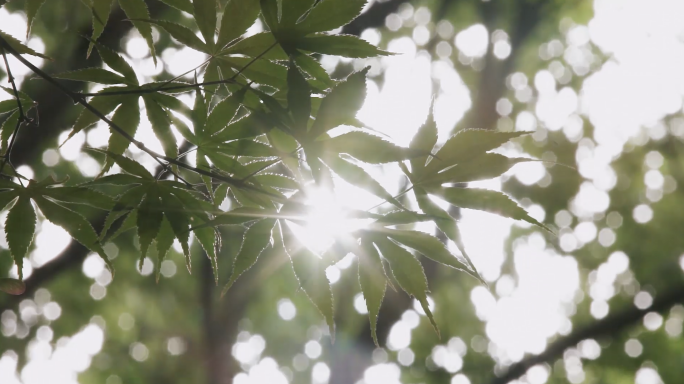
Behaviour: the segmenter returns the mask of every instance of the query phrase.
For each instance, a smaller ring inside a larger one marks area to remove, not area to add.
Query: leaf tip
[[[231,275],[231,278],[228,283],[224,286],[221,292],[220,297],[222,300],[232,286],[234,282],[234,280]]]
[[[331,338],[331,344],[333,344],[334,346],[335,340],[335,326],[334,322],[330,321],[331,322],[328,322],[330,336]]]

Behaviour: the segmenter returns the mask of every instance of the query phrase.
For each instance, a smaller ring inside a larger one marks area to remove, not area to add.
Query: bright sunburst
[[[366,220],[348,218],[345,209],[337,200],[335,195],[329,191],[318,188],[313,188],[307,191],[307,199],[306,204],[311,208],[305,220],[306,225],[300,225],[292,222],[288,222],[289,226],[300,241],[309,249],[319,254],[323,253],[326,250],[334,243],[336,237],[347,234],[362,228],[367,224]]]

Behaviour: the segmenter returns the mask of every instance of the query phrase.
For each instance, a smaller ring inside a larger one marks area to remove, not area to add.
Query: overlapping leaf
[[[295,54],[304,51],[351,57],[368,57],[389,54],[357,37],[349,35],[330,35],[319,33],[337,28],[353,20],[361,11],[366,2],[365,0],[329,0],[321,1],[305,0],[260,0],[262,13],[269,28],[282,48],[289,54]]]
[[[426,277],[422,266],[415,256],[402,247],[385,237],[381,236],[373,236],[368,239],[377,245],[384,258],[388,260],[392,274],[399,285],[406,293],[418,300],[436,331],[439,332],[433,316],[429,308],[427,299],[428,285]]]
[[[421,263],[411,251],[480,278],[468,257],[455,219],[431,200],[434,195],[459,208],[479,209],[543,226],[501,192],[442,185],[464,183],[500,176],[514,165],[531,159],[509,158],[489,151],[526,132],[499,132],[476,129],[461,130],[436,151],[437,127],[431,115],[406,149],[370,132],[355,118],[366,96],[367,68],[335,82],[312,55],[323,54],[362,58],[388,54],[354,36],[326,34],[350,22],[366,6],[366,0],[231,0],[221,9],[215,0],[161,0],[168,5],[193,16],[184,26],[167,20],[151,20],[144,0],[119,0],[119,4],[146,42],[155,57],[151,25],[156,25],[181,44],[208,55],[206,65],[198,69],[206,84],[156,82],[140,85],[135,71],[121,56],[97,43],[105,28],[112,5],[112,0],[83,0],[93,15],[93,31],[88,52],[95,46],[106,67],[85,69],[54,75],[61,79],[103,84],[108,86],[91,99],[89,104],[131,137],[135,135],[141,118],[140,103],[144,104],[147,117],[166,154],[157,159],[177,177],[172,180],[158,180],[141,164],[123,155],[130,144],[129,138],[112,131],[105,154],[103,174],[116,163],[123,173],[103,176],[79,186],[64,186],[54,180],[32,181],[25,187],[0,178],[0,208],[9,207],[5,229],[9,248],[21,275],[23,258],[30,249],[38,208],[46,219],[66,229],[73,238],[108,260],[101,245],[134,228],[140,241],[140,264],[156,245],[155,275],[159,278],[160,266],[177,238],[190,268],[190,236],[191,232],[210,260],[217,283],[221,225],[242,225],[247,227],[224,292],[262,256],[286,250],[301,288],[324,317],[334,336],[333,295],[324,270],[351,251],[358,257],[358,278],[367,306],[373,339],[377,345],[376,325],[387,284],[394,282],[419,301],[436,330],[436,324],[427,302],[428,285]],[[303,187],[313,179],[318,187],[332,188],[334,175],[400,208],[385,214],[348,210],[347,217],[373,220],[365,229],[336,237],[333,247],[319,255],[306,248],[291,231],[288,222],[305,223],[313,208],[307,204]],[[416,200],[422,213],[410,211],[365,170],[363,163],[376,164],[397,163],[409,178]],[[0,133],[3,155],[20,118],[15,100],[0,102],[0,114],[7,114]],[[435,236],[409,229],[413,223],[432,221],[461,251],[463,257],[454,254]],[[99,235],[79,211],[85,205],[109,212]],[[196,166],[180,163],[174,128],[184,137],[195,153]],[[98,122],[98,116],[85,109],[78,118],[69,137]],[[4,33],[0,35],[16,52],[44,57]],[[261,12],[269,30],[242,38]],[[26,0],[29,30],[44,0]],[[0,290],[18,294],[23,288],[20,281],[2,279]],[[196,89],[195,105],[190,109],[174,95]],[[238,207],[224,213],[219,209],[227,198]],[[331,130],[343,125],[359,128],[336,135]],[[26,107],[34,106],[29,97],[21,92],[18,97]],[[179,168],[191,182],[178,183]],[[112,185],[117,187],[117,197],[110,197]],[[402,162],[410,160],[411,170]]]
[[[188,192],[182,184],[168,180],[157,180],[135,161],[113,153],[106,154],[129,175],[124,179],[117,175],[111,175],[87,184],[92,188],[108,182],[132,187],[118,196],[105,222],[103,230],[99,238],[103,240],[111,240],[123,230],[132,229],[123,225],[127,220],[133,224],[129,218],[136,218],[134,225],[138,230],[141,248],[140,263],[144,260],[148,248],[155,238],[159,242],[158,236],[163,227],[164,220],[168,221],[170,227],[174,235],[182,246],[188,268],[190,268],[190,256],[189,243],[190,223],[194,221],[201,223],[209,222],[213,210],[213,206],[194,197],[192,193]],[[169,234],[167,228],[162,239],[162,245],[156,244],[163,250]],[[215,243],[213,241],[210,249],[213,249]]]
[[[329,266],[329,262],[314,253],[300,243],[289,228],[286,222],[281,222],[281,228],[285,249],[290,257],[292,267],[301,287],[314,305],[324,317],[330,329],[330,333],[334,340],[335,331],[333,297],[329,282],[325,273],[325,269]]]
[[[53,75],[57,78],[106,84],[122,84],[118,86],[105,88],[90,100],[89,104],[103,115],[107,115],[114,111],[112,122],[132,137],[134,137],[140,122],[139,100],[142,96],[147,112],[147,117],[157,138],[162,144],[165,155],[171,157],[179,156],[175,137],[171,129],[172,123],[171,110],[187,113],[185,108],[163,91],[164,86],[173,86],[177,84],[159,84],[153,83],[140,86],[136,74],[130,65],[118,54],[99,44],[95,44],[96,49],[105,63],[117,73],[101,68],[90,68]],[[99,117],[85,108],[79,116],[66,140],[99,121]],[[130,140],[117,132],[111,132],[107,149],[110,153],[123,154],[130,144]],[[112,166],[113,160],[108,157],[103,168],[103,174]],[[159,93],[150,93],[146,91],[156,88],[160,89]]]
[[[39,182],[31,181],[27,187],[5,182],[4,188],[9,189],[0,193],[0,205],[5,206],[12,200],[19,197],[8,213],[5,225],[5,232],[8,244],[18,268],[20,280],[22,276],[22,261],[29,248],[34,234],[36,223],[36,215],[31,200],[35,203],[47,220],[64,228],[74,239],[101,256],[112,270],[112,266],[107,256],[99,243],[97,235],[90,223],[80,214],[62,205],[64,202],[82,204],[99,205],[90,200],[93,196],[83,187],[60,187],[57,182],[50,178]],[[105,198],[97,197],[101,204]],[[60,191],[61,188],[68,188],[68,191]]]
[[[267,247],[271,245],[272,239],[271,232],[275,224],[276,219],[265,218],[256,222],[247,229],[244,235],[242,245],[234,260],[232,273],[228,282],[223,289],[224,294],[229,289],[239,276],[255,264],[259,256]]]

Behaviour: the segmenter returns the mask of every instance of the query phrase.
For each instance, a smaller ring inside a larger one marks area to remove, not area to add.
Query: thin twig
[[[173,78],[162,83],[157,89],[161,89],[166,85],[194,71],[195,71],[203,66],[209,62],[213,57],[214,56],[212,56],[200,64],[193,68]]]
[[[167,87],[163,86],[168,84],[174,80],[190,72],[195,70],[205,64],[206,62],[175,78],[164,83],[158,87],[147,89],[137,89],[95,93],[78,93],[76,94],[82,97],[101,96],[114,96],[134,94],[138,95],[168,91],[174,91],[186,89],[199,88],[205,86],[227,84],[232,84],[245,85],[238,82],[236,78],[255,62],[266,54],[271,49],[277,44],[275,43],[272,45],[259,55],[255,57],[236,73],[228,79],[224,79],[199,83],[196,82],[191,84],[176,85]]]
[[[95,93],[76,93],[80,97],[103,96],[137,95],[141,95],[166,91],[172,91],[196,88],[209,85],[213,85],[230,83],[239,84],[237,81],[228,79],[224,80],[220,80],[208,82],[178,85],[167,87],[143,89],[129,89],[125,90]]]
[[[10,68],[4,48],[2,50],[2,54],[8,78],[8,80],[11,84],[18,107],[19,115],[16,126],[0,166],[0,174],[4,169],[5,164],[9,163],[16,173],[16,170],[12,164],[10,158],[12,149],[19,131],[23,123],[27,121],[18,91],[15,81],[15,79],[12,74]],[[23,187],[23,182],[18,178],[20,182]]]
[[[256,187],[242,182],[238,179],[193,167],[171,157],[160,154],[148,148],[141,142],[133,137],[122,128],[113,122],[103,114],[87,102],[81,94],[72,91],[61,84],[49,75],[26,60],[17,52],[0,36],[0,42],[5,49],[36,74],[52,84],[65,94],[72,98],[75,102],[82,105],[101,120],[108,124],[112,129],[125,138],[141,150],[151,156],[159,163],[163,166],[167,166],[161,160],[202,175],[208,176],[227,183],[277,198],[279,197]]]

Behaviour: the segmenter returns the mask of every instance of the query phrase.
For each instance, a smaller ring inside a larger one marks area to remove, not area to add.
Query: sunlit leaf
[[[322,66],[319,61],[310,56],[300,52],[297,52],[294,56],[295,61],[298,66],[304,71],[317,80],[327,85],[327,87],[332,87],[337,83],[331,79],[329,74]]]
[[[191,14],[193,13],[193,5],[190,0],[160,0],[164,3],[186,13]]]
[[[427,257],[444,265],[463,271],[467,266],[463,265],[459,259],[449,252],[443,243],[435,237],[423,232],[407,230],[386,229],[381,232],[390,238],[415,250]]]
[[[124,156],[123,155],[97,149],[91,149],[91,151],[105,154],[124,171],[132,175],[134,175],[147,180],[153,180],[154,178],[150,172],[138,162]]]
[[[275,45],[276,41],[274,35],[269,32],[261,32],[238,41],[222,50],[217,56],[240,54],[252,57],[256,57],[259,56],[265,59],[274,60],[286,60],[288,56],[280,45]],[[241,0],[245,2],[250,0]]]
[[[210,201],[204,200],[207,196],[198,192],[196,193],[190,193],[197,191],[187,189],[181,184],[179,189],[177,184],[172,188],[166,186],[166,183],[175,183],[169,180],[159,181],[162,186],[165,193],[171,193],[177,197],[182,203],[181,207],[190,214],[191,214],[203,222],[209,221],[208,214],[216,213],[213,206]]]
[[[0,37],[15,51],[20,54],[26,54],[39,57],[50,60],[49,57],[39,53],[21,43],[21,42],[10,35],[4,32],[0,31]]]
[[[206,43],[210,48],[214,46],[214,37],[217,21],[217,0],[193,0],[193,9],[196,22],[203,36]]]
[[[309,148],[305,148],[304,151],[307,163],[311,171],[314,180],[320,188],[329,189],[333,187],[333,182],[332,175],[329,168],[321,160],[318,156],[317,152],[312,150]],[[355,175],[353,169],[351,169],[354,165],[347,163],[343,160],[340,159],[341,164],[337,165],[341,172],[349,177],[359,176],[360,175]],[[334,159],[330,155],[330,162],[336,162],[338,158]],[[361,174],[360,177],[364,177]]]
[[[30,105],[35,104],[35,103],[31,97],[26,93],[20,90],[15,91],[12,87],[8,87],[2,86],[0,84],[0,89],[4,90],[4,91],[14,99],[15,103],[16,103],[16,98],[17,94],[19,96],[19,100],[21,101],[23,105]]]
[[[141,255],[139,259],[139,267],[141,269],[149,246],[158,233],[163,219],[162,207],[160,198],[155,188],[149,188],[138,209],[137,224]]]
[[[317,113],[316,119],[310,131],[310,136],[314,139],[329,130],[343,124],[350,119],[355,117],[357,112],[362,106],[366,96],[366,75],[368,68],[361,71],[356,72],[332,89],[330,93],[323,99]]]
[[[257,83],[267,85],[278,88],[284,88],[286,85],[286,75],[287,71],[286,67],[265,59],[259,59],[255,61],[247,57],[229,57],[223,56],[218,59],[230,68],[236,73],[239,72],[247,78]],[[230,73],[227,71],[223,74],[228,77]]]
[[[233,118],[241,104],[246,89],[245,89],[225,98],[215,105],[207,117],[206,124],[203,133],[204,137],[208,137],[217,133],[224,129]]]
[[[438,138],[438,132],[435,120],[434,121],[433,110],[432,108],[427,120],[418,130],[412,139],[408,147],[415,150],[420,150],[430,152],[436,143]],[[411,168],[411,172],[416,175],[421,173],[429,156],[418,156],[410,160]]]
[[[115,109],[125,98],[122,96],[95,96],[88,102],[92,107],[104,115],[107,115]],[[99,117],[94,114],[90,111],[84,108],[77,119],[65,142],[84,129],[89,127],[99,121]],[[97,93],[113,92],[124,89],[121,87],[113,87],[109,88],[106,88]]]
[[[166,219],[168,220],[175,235],[181,245],[186,261],[186,266],[190,272],[191,270],[191,257],[189,247],[189,232],[190,220],[181,201],[175,196],[171,194],[161,193],[161,201],[164,208],[164,214]]]
[[[420,209],[427,214],[432,216],[437,227],[451,240],[456,244],[469,265],[469,269],[474,273],[479,280],[484,281],[476,270],[466,250],[462,240],[461,234],[455,219],[449,215],[450,214],[438,206],[430,199],[426,191],[420,187],[416,186],[414,188],[416,199]]]
[[[470,160],[455,165],[439,173],[428,175],[420,179],[420,184],[439,183],[437,184],[448,183],[459,183],[489,179],[500,176],[507,171],[513,166],[519,163],[533,161],[533,159],[521,158],[511,158],[494,153],[484,153]]]
[[[401,288],[407,293],[419,301],[423,309],[427,315],[435,330],[440,334],[428,305],[427,298],[428,284],[423,268],[420,262],[416,259],[414,255],[392,241],[382,236],[375,236],[371,239],[378,247],[384,258],[388,260],[393,276]]]
[[[25,5],[25,9],[27,20],[27,33],[26,35],[27,39],[30,34],[34,20],[39,10],[42,6],[46,0],[26,0]]]
[[[201,161],[198,161],[198,166],[203,167],[209,166],[204,157],[205,156],[211,160],[213,166],[223,171],[236,177],[240,177],[238,175],[243,173],[242,171],[243,165],[236,159],[230,156],[218,152],[217,148],[213,147],[201,147],[197,153],[202,155]]]
[[[169,33],[172,37],[183,45],[201,52],[208,52],[209,50],[206,44],[195,35],[193,31],[182,25],[173,22],[162,20],[145,20],[137,22],[146,25],[150,28],[148,23],[153,23],[161,27]]]
[[[302,38],[296,42],[296,47],[303,51],[313,52],[317,53],[354,58],[367,58],[371,57],[391,55],[391,53],[381,50],[375,46],[353,35],[333,35],[317,34]]]
[[[239,204],[247,207],[260,208],[272,208],[274,203],[270,197],[260,193],[254,193],[250,191],[241,190],[237,188],[231,188],[231,192]],[[279,194],[275,189],[271,189],[267,191],[269,192]],[[267,190],[264,186],[261,186],[262,189]],[[286,198],[282,194],[281,193],[282,199]]]
[[[223,289],[224,295],[237,279],[241,275],[255,264],[260,254],[270,245],[272,240],[271,233],[276,221],[275,219],[263,219],[256,222],[245,231],[241,248],[234,260],[232,273],[227,283]]]
[[[113,208],[114,202],[111,197],[91,189],[80,187],[59,187],[55,188],[49,188],[41,189],[42,194],[56,200],[67,203],[88,205],[105,210],[109,210]]]
[[[373,243],[362,238],[360,249],[363,253],[361,255],[357,255],[358,259],[358,278],[365,301],[369,317],[372,337],[376,345],[379,346],[376,332],[377,320],[380,308],[386,289],[386,279],[383,265],[379,255]]]
[[[298,21],[312,6],[317,0],[279,0],[280,12],[281,15],[280,20],[280,24],[286,29],[290,30]]]
[[[120,173],[122,174],[115,174],[104,176],[94,180],[81,184],[83,186],[88,186],[111,185],[120,186],[140,184],[143,180],[139,178],[131,175]]]
[[[0,210],[4,209],[8,204],[18,196],[18,191],[12,190],[8,190],[0,192]],[[22,187],[18,187],[22,189],[24,188]]]
[[[276,156],[277,152],[272,147],[253,140],[245,139],[239,139],[241,140],[236,140],[225,143],[218,144],[212,147],[219,153],[232,156],[242,156],[261,157]]]
[[[98,53],[102,59],[110,68],[124,76],[128,83],[134,85],[138,85],[138,80],[136,75],[134,71],[128,62],[115,52],[104,46],[98,43],[96,46]]]
[[[214,218],[201,226],[237,225],[246,223],[248,222],[271,217],[274,212],[262,208],[246,207],[238,207],[238,208],[216,215]]]
[[[208,108],[204,98],[200,89],[196,92],[194,104],[192,112],[192,121],[194,128],[194,134],[200,138],[202,134],[206,123]]]
[[[0,115],[16,110],[18,107],[16,100],[12,99],[10,100],[6,100],[0,101]]]
[[[71,236],[74,239],[83,245],[87,248],[101,256],[112,273],[113,273],[113,266],[99,242],[97,234],[91,225],[84,217],[77,213],[37,195],[36,197],[32,197],[47,220],[55,224],[64,228]]]
[[[390,212],[379,218],[376,222],[383,225],[399,225],[410,224],[418,222],[428,221],[433,219],[431,216],[419,214],[411,211],[393,211],[395,212]]]
[[[137,208],[146,192],[146,186],[138,186],[130,189],[118,196],[112,209],[108,214],[99,237],[104,242],[113,235],[123,223],[124,217],[122,220],[122,217],[130,213],[133,209]]]
[[[302,22],[297,25],[297,28],[305,33],[322,32],[329,31],[341,27],[356,18],[361,12],[367,0],[324,0],[319,2],[311,11]]]
[[[161,270],[160,267],[172,245],[175,237],[173,230],[167,218],[164,217],[161,224],[159,231],[156,238],[157,257],[156,268],[156,277],[157,283],[159,280],[159,274]]]
[[[174,126],[178,132],[182,135],[185,140],[194,145],[199,144],[199,140],[188,126],[187,124],[177,117],[171,113],[169,116]]]
[[[301,176],[298,155],[296,152],[299,145],[297,141],[291,136],[280,130],[276,129],[268,132],[266,135],[270,144],[281,153],[280,160],[295,177],[300,178]],[[258,169],[262,170],[263,166]],[[288,155],[281,155],[286,154]]]
[[[298,184],[296,180],[281,174],[269,173],[252,176],[252,179],[260,184],[285,189],[296,190],[300,189],[300,185]]]
[[[108,21],[112,6],[113,0],[92,0],[92,7],[91,11],[93,15],[92,20],[92,24],[93,32],[91,36],[92,41],[97,41],[104,29]],[[92,42],[89,44],[87,56],[89,56],[95,43]]]
[[[101,234],[100,238],[102,243],[112,242],[120,235],[124,233],[137,227],[137,219],[138,213],[137,209],[132,211],[127,211],[121,216],[117,218],[106,233]]]
[[[167,113],[155,100],[150,97],[143,96],[148,119],[157,138],[161,143],[165,154],[170,157],[174,157],[178,156],[178,149],[176,139],[171,129],[171,121]]]
[[[6,239],[19,274],[19,279],[23,280],[23,259],[27,252],[32,241],[36,225],[36,214],[28,196],[22,194],[6,216],[5,229]]]
[[[513,138],[521,136],[530,133],[525,131],[513,132],[499,132],[491,130],[481,129],[465,129],[458,132],[447,140],[447,141],[427,165],[425,170],[425,174],[430,174],[455,164],[470,160],[488,151],[496,148]]]
[[[138,96],[125,98],[120,106],[116,110],[112,118],[113,123],[122,129],[132,137],[134,137],[140,122],[140,109],[138,105]],[[102,171],[102,175],[109,170],[115,161],[111,155],[122,155],[130,144],[130,140],[117,132],[112,132],[108,141],[107,156]]]
[[[344,160],[336,156],[332,156],[325,159],[325,162],[336,174],[349,183],[360,188],[362,188],[391,203],[400,208],[404,209],[405,208],[372,177],[362,168]]]
[[[15,111],[7,117],[0,128],[0,141],[3,155],[8,148],[9,141],[12,136],[16,130],[20,115],[18,109],[15,109]]]
[[[321,142],[325,149],[337,153],[345,153],[357,159],[367,163],[377,164],[400,161],[415,157],[425,153],[425,151],[408,149],[400,147],[378,136],[359,131],[352,131]]]
[[[218,245],[221,238],[218,238],[214,228],[208,227],[198,229],[194,230],[195,236],[201,245],[204,251],[211,262],[215,283],[218,284],[218,260],[217,262]]]
[[[324,317],[330,329],[330,333],[333,340],[335,332],[334,317],[333,297],[329,282],[324,271],[329,265],[317,255],[312,252],[298,241],[286,223],[282,222],[280,226],[281,228],[286,251],[290,257],[293,269],[301,287],[312,302]]]
[[[152,30],[149,24],[141,20],[149,19],[149,12],[144,0],[118,0],[120,8],[127,14],[128,19],[132,20],[133,24],[145,40],[150,51],[155,65],[157,65],[156,56],[152,34]]]
[[[247,29],[255,22],[260,10],[259,0],[231,0],[225,5],[221,23],[216,47],[221,48],[246,32]]]
[[[121,84],[126,82],[126,79],[119,75],[107,70],[100,68],[85,68],[78,70],[56,74],[53,75],[53,77],[61,79],[96,83],[103,84]]]
[[[260,6],[261,10],[264,20],[272,33],[278,33],[279,15],[279,7],[278,0],[260,0]]]
[[[434,193],[450,203],[456,206],[463,208],[475,209],[497,214],[506,217],[525,221],[538,226],[552,232],[549,228],[527,214],[527,212],[507,196],[501,192],[483,189],[448,187],[435,190]]]
[[[300,132],[306,132],[311,113],[311,90],[309,85],[299,70],[292,57],[289,62],[287,76],[287,83],[288,87],[287,94],[288,108],[295,124],[294,129]]]

